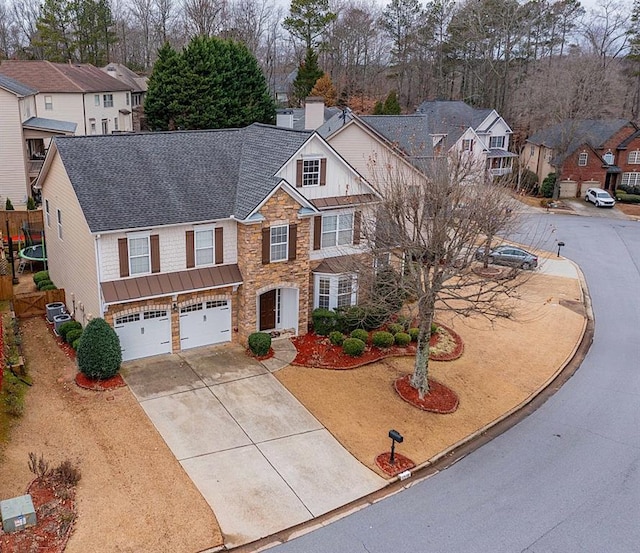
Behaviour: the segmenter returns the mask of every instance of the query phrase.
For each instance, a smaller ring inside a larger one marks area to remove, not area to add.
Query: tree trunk
[[[428,373],[429,359],[429,345],[431,334],[431,325],[433,321],[433,302],[425,301],[421,301],[419,305],[419,328],[420,330],[414,366],[414,371],[410,381],[411,386],[417,389],[421,400],[429,391]]]

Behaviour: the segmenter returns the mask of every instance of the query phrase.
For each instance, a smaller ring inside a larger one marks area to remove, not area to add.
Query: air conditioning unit
[[[59,327],[64,323],[72,320],[72,319],[71,315],[67,314],[59,314],[61,315],[56,315],[53,320],[54,324],[54,329],[56,333],[57,335],[58,333]]]
[[[65,313],[65,304],[61,302],[56,302],[52,303],[46,304],[46,315],[47,319],[51,324],[54,320],[54,317]]]

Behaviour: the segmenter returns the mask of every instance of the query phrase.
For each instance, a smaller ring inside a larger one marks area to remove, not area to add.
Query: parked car
[[[517,267],[527,270],[536,268],[538,264],[538,257],[523,249],[508,245],[503,245],[495,248],[490,251],[488,256],[488,260],[490,264],[507,265]],[[483,260],[485,255],[485,249],[482,247],[476,251],[475,256],[477,260]]]
[[[597,207],[613,207],[615,204],[615,199],[606,191],[602,189],[598,188],[589,188],[586,193],[585,197],[585,201],[593,203]]]

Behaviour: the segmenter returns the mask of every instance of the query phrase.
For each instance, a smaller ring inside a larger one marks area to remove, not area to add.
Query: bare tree
[[[210,37],[216,34],[222,23],[222,14],[226,6],[224,0],[185,0],[184,5],[184,16],[187,29],[190,36],[199,36]]]
[[[614,0],[601,0],[598,6],[591,11],[590,18],[583,23],[582,32],[592,53],[600,58],[603,70],[607,68],[609,61],[622,55],[628,49],[629,27],[628,23],[629,17],[628,6]]]

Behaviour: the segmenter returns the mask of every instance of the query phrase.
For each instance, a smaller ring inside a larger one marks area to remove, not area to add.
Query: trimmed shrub
[[[431,335],[433,335],[438,332],[438,328],[439,328],[437,324],[435,323],[431,323],[430,331]]]
[[[46,280],[50,280],[49,273],[48,271],[44,270],[45,271],[40,271],[35,273],[32,278],[33,278],[34,283],[37,285],[39,281]]]
[[[394,337],[394,338],[396,345],[401,346],[405,346],[409,344],[412,340],[411,336],[408,334],[404,332],[398,332]]]
[[[54,284],[53,283],[50,279],[49,279],[43,279],[45,280],[41,280],[35,284],[39,291],[43,286]]]
[[[381,348],[387,348],[393,345],[394,341],[394,336],[390,332],[382,331],[373,333],[372,342],[376,347]]]
[[[349,338],[344,341],[342,348],[345,354],[355,357],[362,355],[365,349],[365,342],[357,338]]]
[[[404,328],[401,324],[397,323],[392,323],[387,326],[388,332],[389,332],[393,335],[394,335],[400,332],[403,332]]]
[[[555,186],[556,174],[552,172],[548,174],[546,178],[543,181],[540,190],[541,195],[545,198],[552,198]]]
[[[418,341],[418,338],[420,333],[420,329],[418,328],[413,327],[408,330],[408,333],[411,339],[411,341],[416,342]]]
[[[79,338],[72,342],[72,348],[77,351],[79,344],[80,340]]]
[[[635,204],[640,203],[640,195],[632,194],[628,194],[616,192],[616,197],[619,202],[626,203]]]
[[[346,337],[345,336],[342,332],[338,331],[333,331],[329,334],[329,338],[332,344],[338,346],[342,346],[344,341]]]
[[[326,336],[331,332],[336,329],[336,312],[322,308],[313,309],[312,315],[313,327],[316,334]]]
[[[366,344],[369,338],[369,335],[367,331],[362,329],[356,329],[350,333],[350,337],[353,338],[358,339],[362,341]]]
[[[113,328],[103,318],[95,318],[88,323],[79,340],[77,352],[77,361],[80,371],[86,376],[91,379],[103,380],[114,376],[118,373],[122,360],[121,348],[119,339]]]
[[[65,340],[68,344],[72,344],[72,343],[80,338],[82,334],[83,330],[81,328],[79,329],[74,329],[67,331],[66,335],[65,336]]]
[[[27,200],[27,202],[26,207],[28,211],[32,211],[37,209],[35,201],[33,197],[29,196]]]
[[[270,334],[262,332],[255,332],[250,335],[248,339],[248,344],[250,349],[253,354],[259,357],[267,355],[271,347],[271,342],[272,340]]]
[[[58,328],[58,333],[62,338],[66,340],[67,333],[73,330],[82,330],[82,324],[77,321],[71,320],[73,321],[68,321],[60,325],[59,330]]]
[[[40,291],[56,290],[57,288],[53,283],[49,283],[44,286],[40,287],[39,290]]]
[[[5,204],[5,211],[14,210],[14,207],[10,199],[10,198],[7,197]]]

